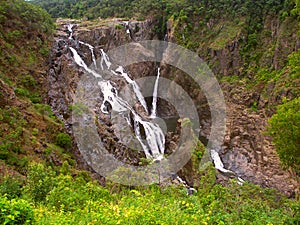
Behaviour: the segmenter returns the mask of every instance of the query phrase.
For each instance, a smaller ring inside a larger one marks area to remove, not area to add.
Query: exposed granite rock
[[[232,84],[224,83],[221,85],[225,95],[227,106],[227,129],[221,156],[223,160],[225,167],[237,173],[237,175],[244,179],[260,185],[263,187],[275,188],[279,190],[287,196],[294,196],[297,186],[297,182],[289,171],[284,171],[282,167],[274,146],[271,141],[271,138],[263,134],[266,130],[268,118],[266,114],[266,109],[251,109],[251,105],[259,100],[258,95],[252,92],[248,91],[241,85],[238,87]]]

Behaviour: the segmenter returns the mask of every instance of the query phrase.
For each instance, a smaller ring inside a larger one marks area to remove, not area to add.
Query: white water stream
[[[67,28],[70,34],[69,37],[69,39],[72,39],[73,35],[73,29],[74,25],[73,24],[69,24],[68,23]]]
[[[133,128],[137,139],[140,143],[142,147],[147,158],[152,158],[155,160],[160,160],[164,157],[165,143],[165,137],[163,132],[160,127],[155,122],[147,121],[139,116],[135,110],[130,106],[126,100],[118,96],[118,92],[111,82],[110,80],[104,80],[100,74],[93,70],[88,67],[84,61],[73,47],[69,47],[73,55],[74,60],[78,66],[82,67],[85,71],[97,78],[102,78],[98,83],[104,98],[103,102],[101,106],[101,111],[104,113],[109,113],[106,105],[108,102],[111,106],[113,111],[121,113],[130,111],[132,113],[134,122]],[[132,85],[133,90],[139,101],[148,113],[147,106],[144,98],[136,82],[131,79],[125,71],[123,67],[119,66],[113,73],[122,76],[128,83]],[[101,50],[102,55],[101,60],[102,61],[101,66],[103,69],[103,61],[108,69],[112,64],[109,59],[109,58],[103,50]],[[144,129],[146,140],[143,139],[140,130],[142,128]],[[130,121],[130,117],[125,120]],[[92,45],[89,49],[93,49]],[[81,44],[85,44],[83,41]]]
[[[158,90],[158,86],[160,75],[160,68],[158,68],[157,76],[156,81],[154,87],[153,94],[152,109],[150,117],[152,118],[156,118],[157,114],[157,98]]]
[[[95,68],[97,68],[96,59],[94,52],[94,47],[91,45],[87,43],[80,41],[79,42],[79,43],[86,46],[90,49],[92,57],[93,65],[94,63]]]
[[[125,21],[126,33],[129,34],[130,34],[129,23],[129,21]]]

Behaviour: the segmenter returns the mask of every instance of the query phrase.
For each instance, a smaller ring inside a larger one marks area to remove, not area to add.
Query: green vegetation
[[[21,114],[16,107],[8,107],[8,106],[3,109],[0,108],[0,116],[2,123],[2,127],[0,130],[1,143],[0,144],[0,159],[5,160],[8,164],[17,166],[22,167],[27,164],[23,165],[24,161],[18,159],[18,155],[25,152],[22,148],[23,137],[24,135],[23,127],[27,125],[27,121],[23,119]]]
[[[4,196],[0,197],[0,223],[3,224],[15,225],[20,224],[28,225],[33,223],[34,216],[34,212],[30,204],[26,201],[22,199],[16,199],[8,200],[5,196],[3,197]]]
[[[127,0],[123,1],[119,0],[105,0],[101,1],[91,0],[85,1],[67,0],[33,0],[31,1],[41,6],[45,9],[55,18],[61,17],[70,18],[79,18],[86,17],[89,19],[101,17],[101,18],[114,17],[129,17],[127,18],[137,17],[143,15],[150,15],[150,12],[162,12],[168,15],[173,15],[178,16],[183,8],[189,16],[200,15],[205,15],[206,21],[213,17],[215,18],[221,15],[232,15],[232,17],[254,14],[256,16],[249,19],[248,23],[254,27],[257,27],[254,22],[261,20],[261,16],[270,12],[282,12],[282,14],[288,14],[294,5],[289,1],[262,0],[258,2],[254,2],[250,0],[244,1],[217,1],[209,0],[205,1],[175,0],[172,1],[146,0],[139,1],[135,0],[131,1]]]
[[[0,0],[0,44],[1,48],[0,61],[0,70],[1,78],[8,85],[14,87],[14,91],[18,96],[27,98],[36,103],[41,101],[41,86],[43,85],[39,78],[43,75],[40,69],[44,67],[45,59],[48,55],[46,52],[47,50],[49,54],[50,40],[54,26],[51,18],[46,11],[35,5],[27,3],[21,0],[9,0],[11,1]]]
[[[69,107],[70,111],[71,110],[73,114],[74,115],[80,116],[88,110],[88,106],[84,105],[83,103],[79,102],[80,103],[76,103],[70,106]]]
[[[225,25],[221,25],[225,27],[223,28],[221,28],[220,31],[212,42],[209,47],[215,50],[221,49],[225,47],[228,43],[229,42],[235,38],[241,30],[241,24],[227,24]]]
[[[155,224],[299,224],[299,210],[300,203],[288,199],[269,189],[262,189],[257,186],[247,183],[242,186],[233,181],[226,187],[219,185],[208,185],[209,180],[214,180],[215,173],[213,167],[201,175],[203,184],[194,195],[188,196],[184,187],[171,185],[167,187],[154,185],[147,187],[130,188],[109,183],[104,187],[89,179],[85,175],[68,169],[68,165],[64,163],[62,169],[58,172],[41,164],[30,164],[27,171],[27,179],[19,197],[11,199],[9,194],[0,196],[1,211],[0,216],[0,221],[10,221],[6,224],[18,224],[27,222],[29,224]],[[1,183],[0,189],[5,189],[6,183]],[[78,175],[72,177],[70,173]]]
[[[17,198],[21,196],[22,194],[22,189],[21,189],[24,183],[20,178],[14,177],[5,176],[2,181],[1,185],[0,186],[0,195],[4,195],[9,199]]]
[[[288,168],[290,167],[295,170],[296,173],[300,173],[300,96],[291,101],[285,103],[279,106],[277,112],[271,117],[269,131],[273,138],[274,143],[275,143],[278,154],[283,164]]]
[[[0,102],[0,161],[5,163],[4,170],[0,169],[0,174],[4,176],[6,175],[5,171],[16,171],[21,174],[25,174],[28,162],[34,160],[41,160],[50,161],[50,156],[45,154],[43,149],[56,143],[56,135],[63,132],[61,122],[54,116],[50,106],[41,104],[46,88],[45,89],[47,80],[45,76],[49,51],[52,43],[52,34],[54,26],[51,18],[46,11],[37,6],[21,0],[0,0],[0,91],[1,95]],[[56,157],[63,158],[63,152],[58,152]],[[69,146],[67,142],[64,145]],[[7,182],[3,181],[1,176],[0,181]]]
[[[259,67],[271,67],[272,60],[270,59],[274,53],[274,48],[278,43],[278,38],[272,37],[271,18],[279,18],[282,25],[279,36],[287,35],[284,39],[288,42],[295,41],[290,35],[295,30],[296,24],[295,16],[297,12],[298,4],[293,0],[266,0],[254,1],[250,0],[244,1],[216,1],[212,0],[202,1],[178,0],[167,1],[149,0],[135,1],[107,0],[102,1],[90,0],[86,1],[82,0],[78,1],[73,0],[69,1],[59,0],[33,0],[32,2],[42,7],[50,13],[53,18],[63,17],[70,18],[86,18],[90,20],[99,18],[118,17],[138,19],[145,19],[148,17],[156,18],[159,22],[154,30],[162,40],[167,31],[166,24],[167,20],[173,21],[173,33],[177,43],[196,52],[200,52],[200,56],[210,62],[210,57],[211,49],[218,50],[224,48],[233,41],[238,42],[241,59],[236,58],[243,64],[239,70],[245,75],[251,70],[253,75]],[[280,49],[280,67],[284,66],[286,62],[286,56],[291,52],[288,46],[283,46],[278,48]],[[233,76],[232,71],[227,71]]]
[[[56,137],[56,144],[61,147],[64,148],[70,148],[72,144],[71,139],[71,137],[67,134],[63,133],[59,133]]]
[[[36,5],[41,5],[54,17],[63,17],[95,19],[99,17],[121,17],[143,19],[149,16],[156,17],[161,23],[155,27],[156,33],[162,36],[166,33],[166,20],[173,22],[174,34],[177,43],[196,51],[200,49],[208,60],[211,52],[226,48],[231,41],[237,39],[243,64],[240,75],[221,76],[220,81],[247,85],[250,89],[260,87],[260,93],[266,95],[269,83],[274,86],[269,98],[275,95],[284,100],[287,93],[291,93],[270,120],[270,131],[282,162],[286,167],[290,167],[299,175],[300,163],[299,147],[300,133],[300,101],[299,94],[300,68],[300,52],[293,52],[286,59],[287,52],[279,52],[278,57],[283,57],[279,62],[279,69],[275,70],[267,59],[274,51],[277,39],[271,40],[272,31],[263,27],[267,18],[276,17],[283,24],[281,34],[288,42],[298,20],[300,3],[288,0],[202,1],[174,0],[170,1],[148,0],[137,1],[105,0],[101,1],[91,0],[34,0],[35,5],[21,0],[0,0],[0,198],[0,224],[270,224],[300,224],[300,200],[286,198],[274,190],[260,187],[249,183],[240,186],[236,180],[232,180],[225,186],[216,183],[215,169],[211,166],[195,173],[199,181],[196,194],[188,196],[184,187],[177,185],[154,185],[147,187],[126,187],[107,181],[105,188],[93,180],[88,172],[78,170],[76,163],[69,150],[72,146],[72,138],[64,132],[62,121],[56,118],[50,107],[43,100],[46,84],[46,60],[50,52],[53,24],[49,15]],[[193,152],[192,162],[197,162],[203,157],[204,147],[199,142]],[[76,116],[82,114],[88,107],[76,103],[70,108]],[[258,102],[254,102],[250,109],[255,112],[259,111]],[[152,162],[143,158],[139,163],[144,166]],[[120,25],[116,29],[123,29]]]

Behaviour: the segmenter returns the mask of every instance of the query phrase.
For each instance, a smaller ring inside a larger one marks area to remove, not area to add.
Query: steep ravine
[[[136,41],[152,39],[157,39],[153,28],[159,21],[149,20],[140,22],[134,21],[129,22],[130,34],[126,27],[126,22],[116,20],[100,20],[96,23],[75,21],[58,21],[58,28],[56,34],[48,77],[49,84],[48,101],[55,113],[63,119],[69,132],[72,132],[71,107],[78,82],[84,72],[81,68],[76,67],[68,46],[73,46],[80,49],[80,57],[92,64],[92,56],[88,46],[80,44],[77,40],[83,41],[95,47],[94,52],[97,60],[101,54],[101,49],[107,51],[123,44]],[[263,136],[267,120],[264,111],[254,112],[248,111],[252,101],[258,101],[256,94],[231,84],[225,83],[221,85],[226,99],[227,107],[227,129],[221,156],[226,168],[232,170],[242,178],[266,187],[276,188],[288,196],[292,196],[297,184],[288,172],[282,170],[274,148],[269,139]],[[161,72],[162,76],[174,80],[185,89],[198,104],[198,111],[201,116],[200,123],[203,128],[200,135],[204,138],[209,136],[210,128],[210,114],[203,93],[198,88],[191,85],[191,81],[179,71],[172,73],[172,68],[164,67]],[[127,151],[126,147],[116,142],[113,136],[113,127],[107,116],[100,118],[103,122],[99,130],[102,134],[107,147],[113,146],[112,150],[117,157],[127,163],[137,165],[140,153]],[[139,66],[133,65],[127,68],[133,79],[156,74],[156,64],[149,62]],[[71,23],[75,25],[73,40],[69,40],[69,31],[67,25]],[[166,140],[167,149],[176,144],[176,135]],[[158,105],[158,110],[170,115],[163,102],[159,100]],[[222,182],[228,178],[219,173],[219,182]]]
[[[225,97],[227,109],[226,133],[222,149],[221,154],[225,167],[236,172],[236,174],[244,179],[265,187],[275,188],[289,196],[293,196],[297,190],[297,182],[289,171],[283,170],[276,152],[275,147],[272,143],[270,138],[264,134],[268,123],[268,119],[274,112],[275,106],[281,103],[283,97],[291,98],[294,92],[289,90],[277,92],[274,85],[269,84],[266,93],[262,93],[264,86],[263,82],[251,89],[247,88],[247,84],[243,77],[247,77],[251,80],[255,80],[254,73],[250,68],[264,67],[278,69],[283,67],[287,60],[288,55],[299,48],[299,38],[296,33],[297,27],[297,21],[292,18],[288,18],[281,22],[279,18],[266,17],[263,25],[264,29],[261,33],[257,33],[257,47],[248,52],[249,55],[260,57],[259,60],[254,58],[250,60],[246,54],[243,55],[243,41],[246,40],[246,35],[242,28],[222,20],[203,27],[204,32],[194,33],[190,34],[190,39],[201,40],[207,40],[207,42],[201,42],[196,50],[203,59],[209,64],[216,75],[225,77],[233,75],[241,77],[235,82],[220,82]],[[169,40],[173,42],[182,42],[181,38],[184,31],[185,24],[174,20],[168,20],[168,32]],[[168,74],[182,86],[187,82],[180,72],[177,74]],[[217,37],[211,37],[209,40],[205,39],[205,32],[221,28]],[[235,30],[231,37],[222,33],[229,29]],[[224,182],[227,178],[219,174],[219,182]],[[220,42],[224,37],[229,38],[221,46]],[[203,121],[210,123],[209,118]],[[203,132],[205,136],[210,132]],[[195,96],[201,96],[201,93]]]

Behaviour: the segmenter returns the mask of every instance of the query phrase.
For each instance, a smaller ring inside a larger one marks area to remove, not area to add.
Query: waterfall
[[[164,135],[162,131],[158,125],[144,120],[137,114],[127,102],[119,97],[116,89],[112,85],[109,81],[101,81],[97,84],[99,85],[104,96],[104,99],[102,104],[101,109],[103,113],[109,113],[106,109],[105,103],[109,103],[112,107],[115,112],[124,112],[129,111],[133,114],[134,124],[134,130],[136,137],[140,143],[142,147],[147,158],[153,158],[157,160],[161,160],[163,158],[165,141]],[[144,142],[140,130],[140,125],[142,125],[145,131],[146,137],[146,145]],[[127,116],[127,122],[129,119]]]
[[[89,73],[94,74],[92,75],[98,78],[101,78],[101,76],[97,73],[89,68],[88,67],[85,63],[83,59],[82,59],[74,48],[70,47],[69,47],[73,54],[74,59],[77,64],[81,67],[83,68]]]
[[[126,33],[130,35],[129,22],[130,21],[125,21],[125,23]]]
[[[212,149],[213,150],[210,150],[211,157],[215,166],[215,168],[224,173],[233,174],[235,174],[232,171],[225,169],[220,157],[217,151],[216,151]]]
[[[163,159],[164,155],[165,145],[165,137],[163,132],[160,127],[156,123],[144,120],[134,110],[128,103],[127,101],[121,98],[118,94],[118,92],[110,80],[104,80],[100,74],[89,68],[74,48],[69,47],[73,55],[74,60],[77,65],[81,67],[87,72],[95,77],[101,79],[98,81],[98,85],[100,88],[104,99],[101,108],[102,113],[108,114],[109,113],[106,106],[108,102],[111,106],[113,111],[121,113],[131,112],[133,116],[134,123],[133,128],[137,139],[140,143],[142,147],[147,158],[151,158],[155,160],[159,160]],[[119,66],[115,71],[111,70],[112,74],[120,74],[128,83],[132,85],[135,94],[140,102],[144,107],[147,112],[146,103],[144,98],[137,83],[131,79],[125,71],[123,67]],[[102,60],[101,67],[103,68],[102,64],[104,61],[106,65],[109,69],[112,63],[109,60],[109,58],[103,50],[101,50],[102,54]],[[140,130],[140,126],[144,128],[146,139],[147,140],[143,140]],[[130,124],[130,120],[129,113],[127,113],[127,117],[125,118],[128,124]]]
[[[187,191],[187,195],[191,195],[195,192],[198,192],[193,188],[191,187],[183,180],[177,175],[176,174],[175,179],[179,181],[179,183],[180,183],[185,187]]]
[[[105,50],[101,49],[101,59],[100,66],[101,64],[101,69],[104,70],[103,63],[104,61],[105,63],[105,64],[108,70],[110,68],[111,64],[111,63],[108,56],[107,55],[104,51]]]
[[[70,34],[69,37],[69,39],[72,39],[73,35],[73,29],[74,25],[73,24],[69,24],[68,23],[67,28]]]
[[[238,184],[241,185],[244,183],[244,180],[236,175],[234,172],[225,168],[224,167],[223,163],[217,151],[216,151],[212,149],[211,148],[210,153],[211,157],[213,162],[216,169],[223,173],[228,175],[229,176],[233,176],[237,178],[238,180]]]
[[[128,110],[129,109],[131,110],[130,106],[122,99],[119,97],[116,90],[113,86],[110,81],[99,81],[98,84],[104,97],[103,103],[102,103],[101,107],[101,111],[104,113],[108,114],[109,112],[106,110],[103,109],[106,108],[105,104],[108,103],[109,103],[114,111],[119,112],[124,112]]]
[[[111,110],[122,115],[128,126],[131,126],[135,137],[140,144],[147,158],[156,160],[160,160],[164,158],[165,146],[165,136],[160,126],[153,120],[142,118],[128,102],[130,102],[118,95],[118,91],[115,84],[110,80],[105,80],[100,73],[100,68],[103,70],[107,70],[113,74],[113,75],[122,77],[131,87],[136,97],[149,116],[148,108],[145,100],[137,83],[129,77],[124,68],[121,66],[112,65],[110,59],[103,49],[101,49],[100,66],[98,62],[98,69],[97,71],[96,57],[94,51],[95,48],[91,45],[80,40],[79,43],[86,46],[90,49],[94,66],[96,67],[92,69],[89,68],[76,49],[73,38],[73,33],[74,25],[70,24],[67,28],[66,32],[68,32],[70,41],[66,42],[68,43],[73,42],[72,47],[69,47],[75,63],[80,67],[84,69],[88,74],[97,78],[97,84],[99,87],[103,96],[103,101],[100,107],[101,112],[108,115],[110,111],[106,105],[111,105]],[[211,158],[217,170],[230,176],[235,176],[238,180],[238,184],[245,182],[232,171],[224,168],[221,158],[216,150],[210,150]],[[160,75],[160,68],[158,68],[157,75],[153,90],[153,98],[150,118],[155,118],[157,115],[157,110],[158,90]],[[191,187],[182,179],[176,175],[176,179],[185,186],[189,193],[196,191]],[[126,26],[126,33],[130,33],[128,22],[125,22]],[[166,34],[166,41],[168,37]]]
[[[135,81],[130,78],[126,72],[125,72],[123,67],[121,66],[120,66],[114,71],[120,74],[127,82],[127,83],[131,84],[134,91],[139,101],[147,113],[148,115],[148,110],[146,102],[141,92],[139,87]],[[115,72],[114,74],[116,74]]]
[[[153,95],[152,107],[151,116],[149,117],[153,118],[156,118],[157,114],[157,100],[158,86],[160,74],[160,68],[158,68],[157,76],[156,81],[154,86]]]
[[[94,47],[87,43],[80,41],[79,42],[79,43],[86,46],[90,49],[93,63],[95,67],[96,68],[97,68],[96,59],[94,52]]]
[[[136,120],[141,124],[143,125],[145,132],[146,135],[146,139],[150,148],[151,148],[151,154],[155,160],[160,160],[163,158],[165,145],[165,138],[163,132],[160,127],[156,124],[152,122],[144,121],[138,116],[137,116]]]

